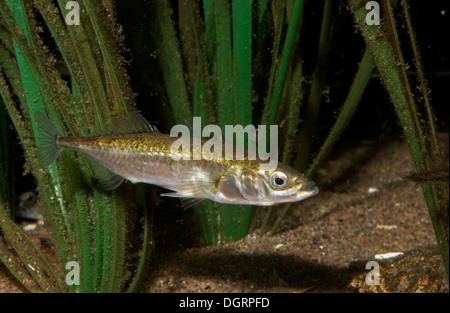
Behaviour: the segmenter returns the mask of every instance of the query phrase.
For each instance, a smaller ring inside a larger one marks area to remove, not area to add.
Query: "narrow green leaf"
[[[65,290],[64,286],[44,255],[35,245],[31,240],[14,222],[10,217],[0,198],[0,229],[16,252],[24,267],[42,291],[49,292],[60,292]],[[0,253],[0,258],[6,265],[12,269],[15,276],[28,288],[33,291],[36,291],[34,283],[29,281],[26,274],[19,270],[17,266],[11,264],[5,257],[7,254],[4,247],[0,247],[0,249],[4,251]]]
[[[424,140],[424,131],[420,125],[415,102],[404,66],[397,66],[405,64],[401,50],[390,1],[383,1],[384,15],[382,19],[389,34],[387,35],[376,25],[366,25],[365,18],[367,12],[364,5],[357,1],[349,0],[350,7],[355,18],[356,24],[361,31],[367,46],[371,52],[375,63],[393,104],[408,143],[418,172],[430,170],[433,158]],[[440,248],[447,274],[449,273],[449,248],[448,217],[448,201],[440,201],[439,198],[448,197],[448,191],[440,194],[434,184],[423,183],[422,187],[428,207],[438,244]],[[434,125],[427,125],[428,128]]]
[[[318,54],[313,75],[313,79],[305,108],[305,119],[300,133],[297,158],[295,162],[295,167],[301,171],[305,171],[307,167],[311,153],[311,148],[317,124],[322,97],[326,78],[327,63],[329,51],[329,46],[331,33],[333,5],[334,0],[326,0],[325,3],[320,34],[319,43]]]
[[[217,70],[216,74],[217,94],[218,118],[219,125],[223,130],[225,125],[233,125],[234,118],[233,105],[234,101],[233,100],[233,67],[232,52],[231,29],[231,21],[230,10],[228,0],[218,0],[214,2],[214,16],[216,28],[216,62]]]
[[[183,71],[182,62],[180,55],[180,51],[178,46],[173,23],[168,2],[164,0],[155,1],[155,10],[158,12],[157,17],[160,28],[161,36],[162,36],[159,48],[161,54],[160,59],[161,68],[163,72],[163,76],[167,90],[167,92],[175,119],[178,124],[182,124],[186,119],[190,119],[192,116],[192,112],[189,104],[189,100]]]
[[[301,15],[303,7],[303,1],[300,0],[295,2],[294,8],[292,12],[291,22],[288,28],[278,69],[274,81],[273,88],[273,92],[268,99],[263,115],[263,124],[269,125],[275,123],[276,116],[283,92],[284,89],[287,72],[292,54],[293,49],[293,45],[299,29]]]
[[[360,63],[359,67],[350,90],[333,127],[330,132],[325,141],[322,145],[318,154],[307,171],[307,176],[312,177],[317,169],[324,160],[327,154],[330,152],[333,145],[344,130],[348,124],[356,109],[364,91],[368,83],[373,70],[374,64],[372,56],[370,52],[366,50]]]
[[[252,92],[251,76],[252,70],[251,66],[252,62],[252,0],[234,0],[232,4],[233,30],[233,71],[234,113],[234,124],[248,125],[252,123],[251,90]]]

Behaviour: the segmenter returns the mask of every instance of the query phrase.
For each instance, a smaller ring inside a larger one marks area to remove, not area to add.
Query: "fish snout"
[[[300,190],[305,191],[311,191],[316,188],[317,188],[317,187],[314,181],[309,181],[305,183],[304,183],[300,189]]]
[[[319,189],[316,185],[314,181],[307,181],[298,189],[295,195],[298,200],[302,200],[316,195],[319,193]]]

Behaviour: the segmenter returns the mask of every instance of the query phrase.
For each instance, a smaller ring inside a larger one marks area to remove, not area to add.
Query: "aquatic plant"
[[[303,1],[272,2],[262,1],[220,1],[203,1],[202,5],[195,1],[179,1],[177,8],[173,7],[166,1],[156,1],[152,7],[162,39],[156,42],[158,54],[169,101],[176,121],[181,122],[191,119],[192,115],[201,116],[206,123],[215,123],[223,129],[225,125],[275,124],[290,66],[293,62],[292,53],[295,40],[299,31]],[[256,209],[249,206],[240,206],[221,205],[205,202],[194,209],[201,225],[206,244],[215,245],[237,240],[254,230],[258,219],[266,213],[264,209]],[[254,77],[264,57],[262,53],[272,22],[281,28],[275,37],[273,48],[277,50],[273,55],[267,94],[264,100],[264,108],[261,114],[253,107]],[[290,131],[286,136],[291,143],[298,119],[294,111],[289,123]],[[294,80],[289,75],[289,83],[299,84],[301,77],[298,69]],[[298,104],[300,88],[296,94],[292,107],[297,108]],[[178,13],[178,21],[172,13],[176,9]],[[285,155],[289,154],[293,145],[285,150]]]
[[[366,20],[367,10],[365,1],[349,0],[350,7],[355,18],[355,22],[364,37],[366,45],[372,55],[375,64],[394,107],[410,148],[415,164],[418,173],[432,171],[438,168],[448,168],[448,162],[445,158],[438,143],[436,132],[435,119],[431,106],[417,45],[413,29],[407,1],[402,0],[401,4],[416,68],[417,68],[417,78],[420,88],[420,95],[424,101],[418,101],[412,90],[412,83],[406,72],[406,64],[400,44],[398,32],[394,18],[393,7],[390,1],[384,0],[380,3],[384,9],[381,18],[383,22],[378,25],[367,25]],[[447,275],[449,271],[449,222],[448,209],[449,205],[448,182],[448,176],[446,181],[425,181],[421,183],[422,189],[426,200],[436,236],[438,245],[441,251]],[[420,116],[420,111],[424,116],[424,120]],[[418,107],[421,103],[423,108]]]
[[[280,159],[313,177],[349,123],[376,68],[391,99],[411,149],[418,173],[432,172],[442,157],[436,138],[436,128],[406,1],[402,1],[404,21],[409,34],[421,92],[425,122],[420,122],[417,98],[411,90],[411,83],[403,65],[404,61],[393,16],[394,4],[381,0],[383,11],[381,26],[365,24],[367,1],[332,1],[204,0],[154,1],[129,3],[123,2],[80,0],[81,25],[71,26],[64,20],[73,9],[65,0],[54,2],[42,0],[8,0],[0,2],[0,105],[4,105],[24,151],[27,170],[35,175],[58,248],[61,267],[54,270],[36,245],[11,220],[14,191],[6,181],[11,179],[13,164],[8,155],[11,135],[4,131],[8,125],[7,116],[0,114],[0,169],[5,178],[0,184],[0,227],[1,231],[0,258],[29,291],[133,291],[137,289],[152,248],[152,210],[154,199],[145,197],[148,186],[127,184],[112,192],[104,192],[91,178],[93,174],[85,158],[71,153],[63,153],[57,163],[44,170],[37,164],[36,151],[37,128],[33,117],[36,111],[45,112],[66,135],[87,135],[107,126],[112,118],[135,110],[135,103],[162,130],[191,121],[193,116],[201,116],[204,124],[216,124],[223,128],[227,124],[280,125]],[[275,209],[222,205],[206,201],[194,208],[206,245],[217,245],[238,240],[254,231],[274,233],[290,206]],[[354,77],[343,89],[346,95],[340,106],[323,108],[331,83],[333,52],[346,34],[340,32],[343,23],[352,17],[361,33],[367,48],[353,55],[354,70],[347,76]],[[422,186],[448,273],[448,183],[425,180]],[[81,264],[81,286],[61,284],[65,264],[74,260]],[[139,63],[138,68],[129,69],[133,76],[128,77],[123,55],[130,55]],[[338,112],[324,124],[318,123],[328,111]],[[322,139],[317,133],[324,130],[329,134]],[[123,38],[117,19],[126,31]]]
[[[381,26],[365,24],[366,17],[371,11],[365,7],[368,1],[350,1],[343,3],[327,0],[316,5],[323,10],[313,11],[316,7],[303,1],[229,1],[225,0],[197,2],[185,0],[174,3],[159,1],[142,10],[155,19],[155,54],[162,74],[168,102],[177,122],[191,119],[191,115],[200,116],[208,123],[216,123],[222,127],[226,124],[280,124],[282,147],[279,160],[292,164],[311,178],[325,159],[334,144],[346,128],[355,112],[374,70],[377,70],[393,103],[409,144],[419,172],[432,169],[433,165],[444,160],[437,144],[435,126],[411,21],[407,8],[403,11],[419,79],[421,96],[412,94],[404,67],[397,64],[404,64],[393,18],[393,9],[397,1],[382,1],[383,13]],[[273,234],[289,208],[289,204],[278,210],[245,207],[237,208],[207,202],[195,209],[207,244],[214,245],[239,239],[256,229]],[[324,141],[317,140],[317,127],[330,83],[329,75],[334,51],[345,34],[339,32],[344,22],[353,16],[367,46],[355,64],[357,70],[341,107]],[[445,209],[448,205],[448,196],[445,192],[445,182],[439,188],[436,182],[426,182],[423,187],[438,240],[448,267],[448,226]],[[309,41],[304,40],[309,34],[305,29],[311,21],[305,18],[314,12],[322,16],[317,39],[316,55],[312,58],[304,51],[312,49]],[[415,102],[416,97],[423,97],[427,123],[418,123],[419,118]],[[313,61],[305,72],[305,60]],[[306,76],[311,74],[311,81],[305,82]],[[402,7],[406,8],[408,4],[402,1]]]
[[[176,122],[190,121],[192,115],[201,116],[206,123],[214,123],[223,128],[227,124],[281,125],[281,146],[280,160],[286,163],[293,163],[298,170],[306,171],[311,160],[313,139],[325,87],[330,48],[337,18],[337,4],[332,1],[325,1],[318,45],[318,51],[311,84],[306,85],[304,79],[302,49],[302,25],[305,7],[304,1],[231,1],[225,0],[196,2],[198,1],[178,1],[178,6],[162,1],[140,8],[157,21],[154,25],[158,30],[154,44],[169,102]],[[204,239],[209,246],[237,240],[257,229],[264,234],[268,228],[272,235],[290,206],[286,204],[282,210],[222,205],[205,202],[194,209],[201,225]],[[328,139],[307,174],[312,176],[348,123],[354,112],[372,72],[373,64],[370,54],[366,53],[348,97]],[[306,101],[302,98],[304,93],[308,95]],[[304,111],[302,121],[300,110]]]
[[[134,101],[125,71],[123,59],[119,53],[121,40],[118,33],[108,31],[115,28],[112,2],[105,1],[94,5],[91,1],[78,1],[83,17],[83,22],[75,26],[65,22],[65,17],[76,8],[62,0],[56,6],[50,1],[35,1],[9,0],[0,2],[0,69],[0,93],[25,154],[28,170],[36,177],[40,194],[46,205],[46,217],[53,231],[62,267],[54,271],[34,243],[18,229],[7,214],[5,205],[1,206],[0,228],[6,241],[2,237],[0,258],[26,288],[32,291],[72,291],[87,292],[135,290],[151,250],[151,213],[145,200],[136,200],[139,193],[142,197],[144,186],[128,186],[113,192],[105,192],[90,179],[92,173],[85,158],[64,153],[59,160],[44,170],[39,166],[36,155],[37,126],[33,116],[36,111],[46,112],[66,135],[84,135],[97,131],[108,124],[112,116],[125,114],[134,109]],[[74,261],[80,264],[80,284],[61,284],[61,275],[66,265]],[[136,224],[141,231],[143,236],[128,236]],[[125,270],[129,264],[134,265],[132,272]]]

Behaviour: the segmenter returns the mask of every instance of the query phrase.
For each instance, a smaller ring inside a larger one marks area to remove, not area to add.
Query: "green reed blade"
[[[109,106],[105,90],[103,84],[103,80],[101,75],[97,66],[98,62],[94,53],[97,49],[89,39],[87,33],[90,23],[85,21],[76,27],[67,27],[69,37],[72,42],[73,46],[82,69],[84,80],[86,81],[94,110],[95,114],[95,120],[97,129],[101,129],[105,127],[108,121],[110,121],[110,113]],[[66,12],[65,8],[68,1],[64,0],[59,0],[58,3],[62,12]],[[83,8],[82,4],[80,4],[80,10],[84,9]]]
[[[291,58],[292,57],[293,45],[299,29],[301,15],[303,8],[303,1],[295,1],[294,8],[292,12],[291,21],[288,28],[278,69],[273,81],[273,85],[268,88],[273,89],[273,93],[269,95],[263,115],[263,124],[269,125],[275,123],[276,117],[285,85],[286,77]]]
[[[114,36],[109,29],[102,27],[100,20],[100,13],[106,11],[107,8],[100,6],[98,2],[95,6],[92,1],[83,1],[95,33],[96,39],[100,48],[104,62],[105,70],[105,76],[107,81],[106,86],[108,87],[107,94],[113,108],[115,109],[116,113],[122,114],[127,113],[127,105],[129,100],[126,100],[125,97],[132,98],[131,91],[126,84],[127,80],[126,75],[123,68],[116,63],[120,59],[120,55],[115,45],[109,43],[114,42],[112,37]],[[109,25],[110,27],[114,27],[116,25]]]
[[[404,66],[397,66],[404,63],[390,1],[383,1],[384,13],[382,20],[389,36],[376,25],[366,25],[365,20],[367,12],[364,5],[357,1],[349,0],[350,7],[355,18],[357,26],[361,31],[367,46],[371,52],[375,63],[393,104],[408,143],[418,172],[430,170],[433,159],[432,154],[424,140],[424,131],[419,121],[416,105],[406,71]],[[422,187],[433,225],[438,244],[440,248],[447,274],[449,273],[448,214],[448,192],[439,192],[435,184],[423,183]],[[434,125],[427,125],[428,128]]]
[[[26,38],[24,32],[17,31],[12,33],[14,40],[15,51],[21,77],[24,77],[23,84],[23,89],[27,91],[24,99],[28,104],[27,108],[30,115],[34,115],[34,112],[39,110],[44,112],[44,102],[42,97],[46,95],[48,96],[48,92],[42,92],[43,89],[47,90],[44,86],[45,84],[39,75],[38,65],[34,62],[34,58],[31,54],[27,41],[32,41],[30,35]],[[20,1],[10,0],[10,5],[15,8],[12,13],[6,4],[0,5],[0,10],[11,31],[14,24],[21,29],[29,29],[24,13],[23,5]],[[58,172],[54,164],[49,171],[52,181],[58,186],[58,190],[61,190],[61,185]],[[63,215],[66,222],[67,220],[65,209],[63,209]],[[19,24],[23,26],[18,26],[14,23],[16,19]],[[12,101],[5,101],[6,105]],[[18,127],[18,121],[16,121],[15,126]],[[64,246],[60,240],[60,246]],[[55,227],[59,227],[61,225],[55,225]],[[15,16],[11,16],[13,12]],[[34,132],[37,130],[34,127]]]
[[[205,41],[205,31],[203,28],[203,23],[201,17],[200,9],[196,1],[192,0],[185,0],[180,2],[180,24],[184,26],[180,30],[180,41],[185,59],[188,59],[185,72],[190,81],[189,85],[192,86],[190,91],[193,93],[193,115],[202,117],[202,122],[206,124],[215,122],[216,116],[214,101],[215,97],[215,89],[210,72],[210,65],[208,61],[209,58]]]
[[[366,50],[361,61],[349,92],[338,116],[329,134],[321,147],[319,152],[306,173],[306,177],[312,177],[315,172],[325,159],[328,154],[331,150],[334,144],[345,129],[354,113],[365,89],[372,73],[374,64],[373,59],[369,51]],[[292,204],[286,204],[283,208],[280,215],[277,219],[269,234],[269,235],[273,235]],[[285,162],[288,160],[284,159],[282,160]]]
[[[67,130],[68,135],[86,134],[94,129],[93,125],[106,125],[111,118],[110,112],[122,113],[129,111],[131,101],[128,80],[123,73],[122,59],[118,54],[116,33],[106,36],[103,27],[114,24],[111,15],[97,15],[104,5],[111,9],[111,2],[106,1],[95,7],[90,4],[87,11],[84,3],[80,4],[83,24],[73,27],[63,24],[56,8],[51,3],[36,0],[36,5],[52,35],[70,72],[71,91],[53,67],[51,56],[42,52],[45,48],[40,40],[34,41],[35,36],[39,36],[32,11],[19,0],[9,0],[14,3],[13,10],[1,1],[0,6],[1,22],[11,36],[20,77],[8,67],[0,73],[0,93],[24,147],[25,153],[39,184],[42,198],[46,201],[48,217],[53,226],[63,263],[73,260],[80,262],[81,286],[67,286],[70,291],[94,292],[99,291],[120,291],[124,284],[126,252],[126,225],[129,207],[126,203],[120,189],[111,193],[106,193],[90,183],[92,172],[82,156],[76,162],[73,153],[62,153],[57,163],[42,171],[37,163],[35,148],[34,111],[46,112],[62,131]],[[17,95],[21,105],[19,110],[10,93],[12,89]],[[64,16],[67,1],[58,1]],[[0,49],[0,54],[7,55],[3,47],[11,47],[8,43]],[[8,36],[1,34],[0,39],[8,41]],[[14,67],[15,61],[10,57],[10,67]]]
[[[0,198],[3,198],[6,204],[10,209],[10,216],[14,216],[15,212],[14,208],[15,202],[15,188],[14,184],[9,183],[15,180],[14,174],[14,154],[12,142],[11,140],[8,140],[8,129],[9,123],[5,106],[1,97],[0,98]]]
[[[408,3],[404,0],[401,0],[403,11],[405,15],[405,19],[408,30],[410,38],[411,45],[414,56],[414,60],[416,64],[417,72],[418,79],[420,83],[421,94],[422,94],[424,100],[427,117],[427,121],[430,126],[429,129],[431,135],[434,152],[437,155],[439,155],[439,147],[437,138],[434,118],[431,106],[427,87],[421,62],[421,59],[419,55],[419,50],[417,45],[411,20],[408,7]]]
[[[214,2],[214,17],[216,33],[216,54],[215,59],[217,68],[216,77],[217,91],[218,121],[219,126],[224,129],[225,125],[233,125],[234,120],[233,103],[233,91],[235,87],[233,84],[233,63],[232,54],[231,21],[230,8],[227,0],[219,0]]]
[[[162,37],[160,41],[161,57],[161,67],[167,92],[175,119],[178,124],[182,124],[186,119],[191,118],[192,114],[189,104],[188,95],[183,73],[182,62],[173,23],[171,16],[169,5],[166,1],[155,1],[155,10],[158,12],[157,17]]]
[[[245,126],[252,123],[251,95],[251,80],[252,32],[252,20],[251,1],[246,0],[242,1],[231,1],[231,15],[227,1],[214,2],[216,29],[216,37],[220,42],[216,48],[218,104],[218,117],[219,125],[224,129],[224,124],[233,125],[240,124]],[[247,235],[253,212],[253,208],[249,206],[220,205],[218,211],[220,242],[224,243],[237,240]]]
[[[142,239],[142,247],[140,253],[139,263],[136,269],[136,273],[134,273],[133,278],[126,292],[136,292],[138,288],[140,283],[143,279],[144,274],[148,266],[148,262],[153,245],[153,235],[151,226],[153,218],[152,214],[151,206],[152,204],[147,199],[146,189],[144,185],[141,185],[136,188],[136,196],[139,206],[137,207],[142,208],[143,214],[143,224],[144,231]]]
[[[49,188],[51,179],[48,175],[37,175],[37,178],[41,187],[41,194],[46,200],[48,209],[47,213],[54,226],[57,231],[55,233],[62,257],[68,259],[73,259],[72,251],[68,244],[68,235],[66,227],[68,221],[64,221],[60,214],[57,213],[58,209],[54,206],[55,201],[50,199],[55,197],[54,191]],[[5,103],[16,130],[17,131],[22,142],[26,142],[28,138],[32,137],[31,130],[24,127],[26,124],[20,117],[20,115],[14,106],[14,104],[8,89],[2,75],[0,73],[0,93]],[[26,146],[24,146],[25,153],[28,160],[33,160],[35,154]],[[36,165],[32,163],[33,173],[40,173]]]
[[[76,52],[73,47],[73,42],[69,40],[70,36],[66,26],[60,16],[54,12],[59,9],[51,2],[43,0],[35,0],[34,3],[41,14],[56,44],[66,66],[71,78],[72,94],[77,105],[78,106],[70,105],[67,107],[63,102],[60,106],[64,112],[64,115],[73,116],[77,122],[76,124],[80,127],[79,130],[84,135],[93,130],[91,125],[87,121],[87,113],[86,102],[91,102],[82,96],[90,93],[86,80],[84,78],[83,72],[79,70],[80,66]],[[89,130],[81,126],[89,125]],[[81,109],[84,114],[80,114],[80,107]]]
[[[355,112],[359,102],[368,83],[373,70],[374,65],[373,58],[370,51],[366,50],[361,61],[357,72],[350,90],[333,127],[322,145],[318,154],[313,161],[306,174],[308,177],[312,177],[327,155],[330,152],[333,145],[345,129]]]
[[[232,16],[233,52],[233,76],[234,116],[234,124],[248,125],[252,123],[252,114],[251,99],[252,83],[251,76],[252,70],[251,66],[252,62],[252,0],[234,0],[232,3]]]
[[[18,270],[17,264],[13,265],[10,261],[5,258],[8,254],[4,251],[0,252],[0,258],[6,265],[10,264],[14,274],[26,287],[35,292],[34,281],[42,291],[59,292],[66,290],[61,280],[43,254],[31,240],[29,236],[12,220],[3,204],[0,198],[0,230],[14,249],[22,263],[28,272],[34,282],[31,282],[27,279],[28,275],[21,270]],[[0,242],[0,250],[7,250],[5,249]]]
[[[326,0],[325,2],[320,35],[318,52],[313,75],[313,79],[305,108],[305,119],[299,137],[298,154],[295,163],[295,167],[301,171],[305,171],[307,167],[311,153],[311,147],[316,129],[319,113],[326,78],[327,64],[329,51],[333,12],[333,0]]]

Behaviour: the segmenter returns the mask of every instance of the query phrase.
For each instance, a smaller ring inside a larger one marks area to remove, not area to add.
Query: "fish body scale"
[[[228,167],[237,162],[229,162],[223,159],[217,160],[193,160],[175,159],[169,148],[177,138],[173,138],[167,135],[159,134],[130,134],[128,135],[114,135],[79,138],[60,138],[57,143],[61,148],[65,148],[85,153],[116,173],[134,182],[156,183],[169,188],[175,185],[193,170],[202,171],[217,179]]]

